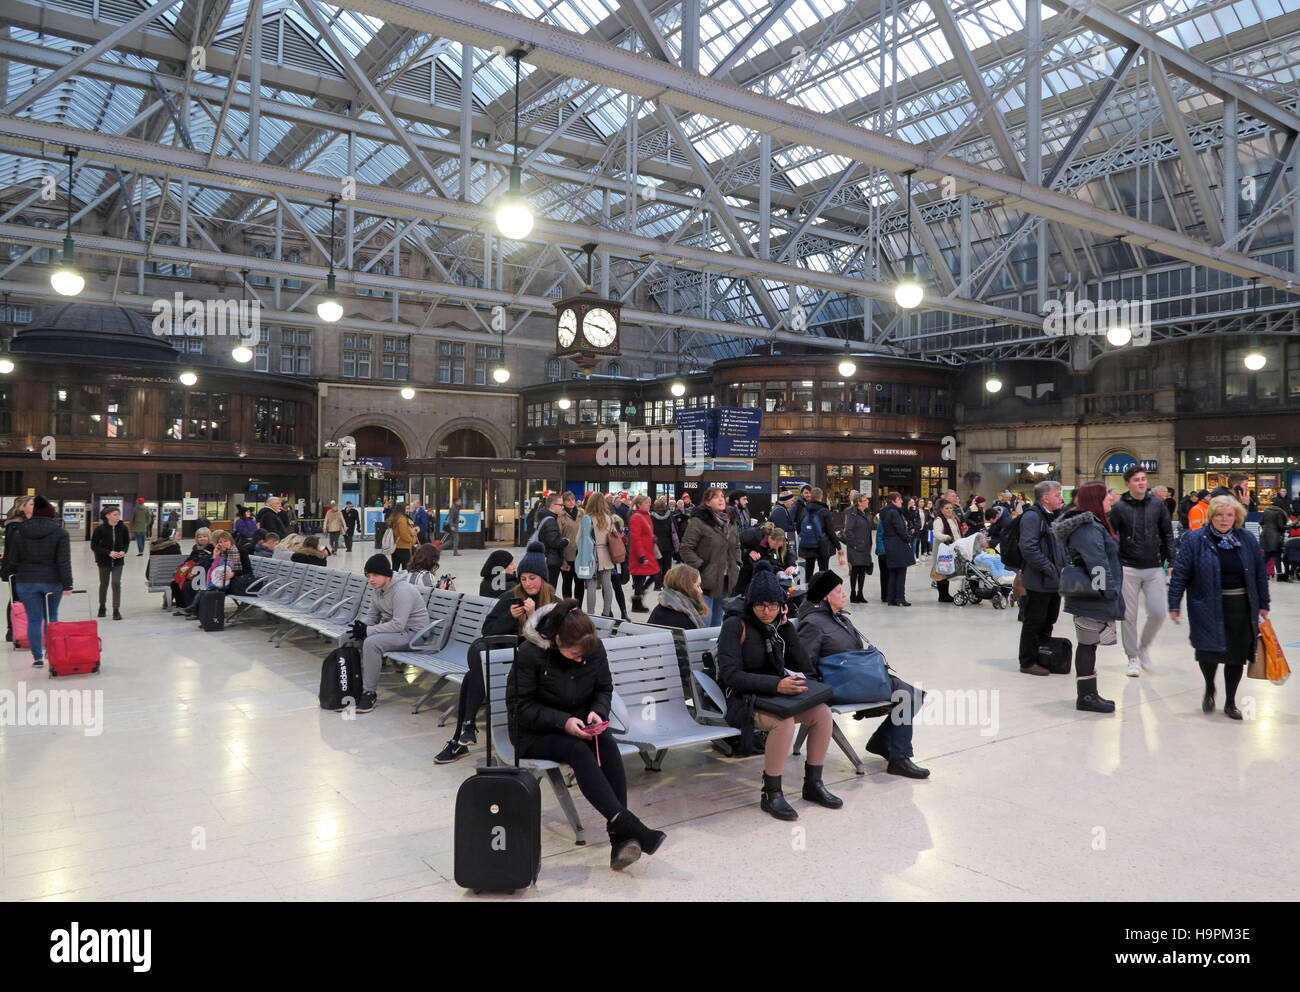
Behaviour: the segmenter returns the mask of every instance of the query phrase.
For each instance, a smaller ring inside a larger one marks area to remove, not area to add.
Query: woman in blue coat
[[[1257,539],[1244,527],[1246,509],[1230,495],[1219,495],[1210,500],[1206,526],[1185,535],[1171,573],[1168,590],[1169,617],[1175,623],[1179,623],[1184,589],[1188,598],[1189,636],[1206,682],[1202,710],[1208,714],[1215,709],[1215,676],[1219,664],[1224,664],[1225,715],[1237,721],[1243,718],[1235,703],[1235,692],[1243,674],[1243,667],[1254,657],[1259,621],[1268,617],[1270,601],[1264,558]]]
[[[1052,532],[1065,548],[1068,563],[1081,566],[1090,579],[1087,594],[1063,592],[1063,610],[1073,616],[1077,646],[1075,650],[1076,690],[1076,709],[1083,711],[1113,713],[1116,704],[1098,695],[1096,676],[1096,656],[1099,643],[1116,643],[1114,624],[1124,617],[1123,575],[1118,556],[1118,542],[1108,517],[1110,500],[1104,483],[1089,483],[1076,490],[1074,507],[1051,525]]]

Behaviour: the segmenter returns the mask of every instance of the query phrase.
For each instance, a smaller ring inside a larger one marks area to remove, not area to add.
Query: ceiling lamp
[[[0,374],[9,374],[13,372],[15,368],[15,364],[9,356],[8,351],[0,351]]]
[[[849,342],[846,338],[843,354],[837,367],[838,373],[846,379],[853,376],[856,372],[856,364],[852,359]]]
[[[1130,343],[1132,339],[1132,330],[1126,325],[1121,325],[1110,328],[1107,332],[1106,336],[1109,343],[1113,346],[1118,347],[1122,347]]]
[[[1263,369],[1267,362],[1266,357],[1259,348],[1258,335],[1251,334],[1250,349],[1244,358],[1244,365],[1250,371],[1254,372]],[[1257,317],[1258,309],[1258,280],[1253,280],[1254,295],[1253,316]]]
[[[330,261],[325,298],[317,304],[317,314],[321,320],[332,323],[338,321],[343,316],[343,308],[337,299],[334,264],[335,242],[335,208],[338,201],[338,197],[330,197],[331,211]]]
[[[237,363],[245,364],[252,360],[254,354],[251,348],[241,339],[232,350],[232,357]],[[242,276],[241,289],[241,322],[246,308],[246,292],[249,270],[245,269],[240,271]]]
[[[63,246],[61,264],[50,276],[51,287],[59,294],[65,296],[75,296],[81,293],[85,285],[85,279],[76,268],[74,262],[74,241],[71,233],[73,186],[73,163],[76,156],[76,151],[70,148],[66,150],[69,164],[67,226]]]
[[[186,370],[178,376],[180,383],[186,386],[193,386],[198,382],[198,377],[195,372]]]
[[[562,410],[567,410],[571,408],[572,404],[571,400],[565,395],[561,395],[557,402],[557,406]]]
[[[682,397],[686,392],[686,384],[682,378],[681,357],[680,328],[675,328],[674,333],[675,349],[677,356],[677,374],[670,386],[670,392],[673,397],[678,398]]]
[[[909,170],[907,174],[907,211],[908,215],[907,234],[907,251],[902,279],[895,285],[895,300],[900,307],[906,310],[914,309],[923,301],[924,290],[915,275],[911,243],[912,224],[911,204],[912,174]]]
[[[410,386],[401,388],[400,393],[401,397],[406,400],[410,400],[414,398],[416,394],[416,390]]]
[[[492,370],[492,377],[496,383],[501,384],[507,383],[510,377],[510,373],[505,363],[504,324],[502,320],[500,335],[499,364]]]
[[[682,397],[686,391],[686,385],[680,378],[674,380],[670,386],[670,392],[675,397]]]
[[[514,103],[514,147],[512,163],[510,167],[508,190],[499,200],[496,216],[497,225],[501,235],[510,240],[522,240],[530,234],[534,224],[534,216],[522,191],[521,168],[519,160],[519,143],[518,138],[520,61],[525,53],[521,48],[511,53],[515,63]]]
[[[1002,381],[998,375],[995,361],[991,367],[990,373],[985,382],[985,388],[990,393],[997,393],[1001,390],[1003,385]]]

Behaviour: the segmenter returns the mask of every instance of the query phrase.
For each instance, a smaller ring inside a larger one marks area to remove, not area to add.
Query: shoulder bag
[[[615,565],[621,565],[626,559],[627,553],[625,544],[621,536],[612,527],[607,538],[607,546],[608,552],[611,562]]]

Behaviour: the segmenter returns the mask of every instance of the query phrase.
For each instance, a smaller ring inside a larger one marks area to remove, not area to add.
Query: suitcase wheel
[[[53,668],[49,668],[49,677],[53,678],[57,677],[58,673]]]
[[[98,673],[100,670],[100,665],[101,664],[97,663],[92,670],[92,673]]]

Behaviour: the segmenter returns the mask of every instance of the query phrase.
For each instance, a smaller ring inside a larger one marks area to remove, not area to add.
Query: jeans
[[[723,602],[724,597],[720,596],[716,597],[712,597],[705,595],[703,597],[705,604],[710,608],[710,613],[705,625],[711,627],[721,625],[724,617]]]
[[[1121,624],[1122,642],[1127,658],[1139,657],[1149,647],[1167,614],[1167,597],[1163,569],[1159,566],[1151,568],[1138,568],[1123,566],[1123,584],[1122,591],[1125,607],[1125,614]],[[1139,640],[1137,625],[1139,601],[1145,599],[1147,617]]]
[[[143,554],[144,547],[146,538],[146,534],[142,531],[138,531],[134,536],[136,541],[138,552],[139,554]]]
[[[888,760],[911,758],[914,754],[912,741],[914,717],[919,708],[914,687],[891,674],[890,678],[892,687],[891,698],[894,702],[890,714],[877,727],[868,742],[867,749],[875,754],[883,751],[888,754]]]
[[[1055,592],[1031,591],[1026,592],[1024,600],[1024,612],[1019,647],[1019,661],[1022,669],[1040,663],[1038,653],[1041,642],[1052,635],[1052,629],[1059,616],[1062,596]]]
[[[57,622],[59,605],[63,586],[57,582],[17,582],[13,589],[26,611],[28,639],[34,661],[43,660],[43,627],[46,616],[47,594],[55,594],[48,600],[49,622]]]
[[[888,571],[887,594],[886,601],[891,604],[905,602],[906,567],[890,567]]]
[[[112,565],[98,565],[98,571],[99,575],[98,604],[101,609],[105,607],[106,594],[111,583],[113,607],[115,612],[120,609],[121,593],[122,559],[117,559],[118,564]]]
[[[880,588],[880,601],[884,603],[888,602],[889,580],[889,571],[886,556],[882,555],[877,555],[877,559]]]
[[[349,552],[351,551],[355,532],[354,529],[350,528],[344,532],[345,550]]]
[[[459,538],[459,530],[450,530],[447,535],[446,540],[448,543],[446,548],[454,552],[458,552]]]

